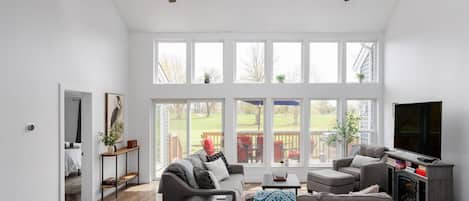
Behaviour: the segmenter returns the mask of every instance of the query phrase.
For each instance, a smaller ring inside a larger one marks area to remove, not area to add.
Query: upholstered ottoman
[[[323,170],[310,171],[307,176],[307,188],[310,193],[313,191],[320,192],[328,192],[336,194],[345,194],[353,191],[354,186],[355,178],[351,175],[333,170],[329,169]]]

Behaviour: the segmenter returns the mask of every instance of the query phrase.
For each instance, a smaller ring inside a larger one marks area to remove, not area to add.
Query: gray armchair
[[[355,179],[355,190],[360,190],[367,187],[371,185],[378,184],[382,189],[386,189],[386,167],[384,161],[384,156],[387,149],[386,147],[382,147],[367,145],[358,145],[355,147],[357,150],[353,156],[333,161],[333,168],[334,170],[352,175]],[[351,165],[354,158],[356,154],[361,155],[379,159],[379,161],[375,162],[366,163],[360,167],[352,167]]]

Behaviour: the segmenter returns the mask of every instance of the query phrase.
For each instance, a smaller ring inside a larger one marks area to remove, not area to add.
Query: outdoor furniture
[[[283,152],[283,142],[281,141],[275,141],[274,144],[274,162],[279,162],[283,160],[284,159]]]
[[[358,152],[354,155],[350,157],[345,158],[336,160],[333,161],[333,169],[353,176],[355,179],[355,189],[360,190],[367,187],[371,185],[378,184],[383,189],[386,185],[386,167],[383,158],[387,149],[386,147],[373,146],[369,145],[355,145],[354,148],[357,148]],[[377,162],[373,162],[367,163],[359,167],[352,167],[351,165],[354,158],[357,154],[374,158],[379,159]]]
[[[316,191],[317,192],[328,192],[338,194],[345,194],[353,191],[354,186],[355,178],[351,175],[333,170],[329,169],[320,170],[310,171],[307,176],[307,188],[308,192]]]
[[[274,181],[273,178],[272,174],[266,174],[263,176],[262,187],[263,190],[268,189],[294,189],[295,191],[295,195],[298,195],[298,189],[302,188],[301,187],[298,177],[294,174],[288,174],[287,180],[285,181]]]
[[[252,154],[252,140],[250,136],[244,135],[238,135],[237,138],[237,146],[238,162],[245,163],[247,163]]]
[[[170,136],[169,149],[168,153],[170,162],[180,159],[182,159],[183,151],[181,143],[177,135],[173,135],[171,134]]]

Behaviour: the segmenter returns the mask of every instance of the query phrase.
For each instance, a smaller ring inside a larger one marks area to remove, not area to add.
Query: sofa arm
[[[163,173],[159,186],[158,192],[163,194],[163,201],[167,201],[182,200],[186,197],[195,196],[201,196],[224,195],[229,195],[233,196],[233,200],[236,200],[236,194],[233,190],[205,189],[195,189],[191,187],[176,175],[172,173]]]
[[[341,168],[344,167],[349,167],[353,160],[353,157],[345,157],[347,158],[338,159],[333,161],[333,169],[337,171]]]
[[[380,186],[380,189],[386,189],[386,168],[385,163],[381,162],[373,162],[375,163],[370,163],[365,165],[360,168],[360,188],[362,189],[372,185],[376,184]]]
[[[239,165],[233,164],[231,165],[229,165],[228,170],[230,174],[243,174],[244,176],[244,169],[243,165]]]

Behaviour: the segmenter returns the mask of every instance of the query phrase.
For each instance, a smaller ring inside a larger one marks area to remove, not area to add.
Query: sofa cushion
[[[360,180],[360,174],[361,172],[359,168],[351,167],[343,167],[345,168],[340,168],[339,171],[345,173],[349,174],[353,176],[354,176],[355,180]]]
[[[230,177],[229,173],[222,159],[220,158],[216,160],[211,162],[206,162],[205,165],[209,171],[213,172],[213,173],[217,178],[218,181],[221,181],[226,179]]]
[[[386,147],[377,146],[367,145],[361,145],[359,154],[365,156],[376,158],[380,158],[384,155],[386,150],[387,150]]]
[[[350,166],[352,167],[359,168],[369,163],[377,162],[381,160],[379,158],[375,158],[361,155],[356,155],[353,159],[351,164]]]
[[[307,176],[307,180],[309,181],[313,181],[324,185],[331,186],[340,186],[347,185],[351,184],[355,182],[355,178],[351,175],[337,171],[329,169],[323,169],[325,170],[320,170],[310,171]]]
[[[197,183],[200,189],[215,189],[215,186],[210,175],[210,172],[204,169],[196,167],[194,167],[194,175]]]
[[[239,198],[243,195],[244,176],[241,174],[231,174],[229,178],[225,180],[220,182],[220,188],[224,190],[232,190],[236,192],[236,197]]]
[[[177,175],[180,178],[186,183],[193,188],[199,188],[194,176],[193,171],[193,165],[187,160],[177,160],[169,165],[166,169],[165,171],[170,172]]]
[[[212,155],[208,155],[206,156],[207,162],[211,162],[216,160],[218,159],[222,159],[225,165],[227,170],[229,170],[229,165],[226,158],[223,153],[224,152],[219,152],[217,153],[216,153]]]
[[[321,196],[320,200],[323,201],[392,201],[391,197],[385,193],[373,193],[369,194],[321,194]]]
[[[193,167],[201,168],[202,169],[206,169],[206,167],[205,167],[203,162],[200,158],[198,154],[193,154],[191,155],[190,155],[186,158],[184,159],[187,160],[193,165]]]

